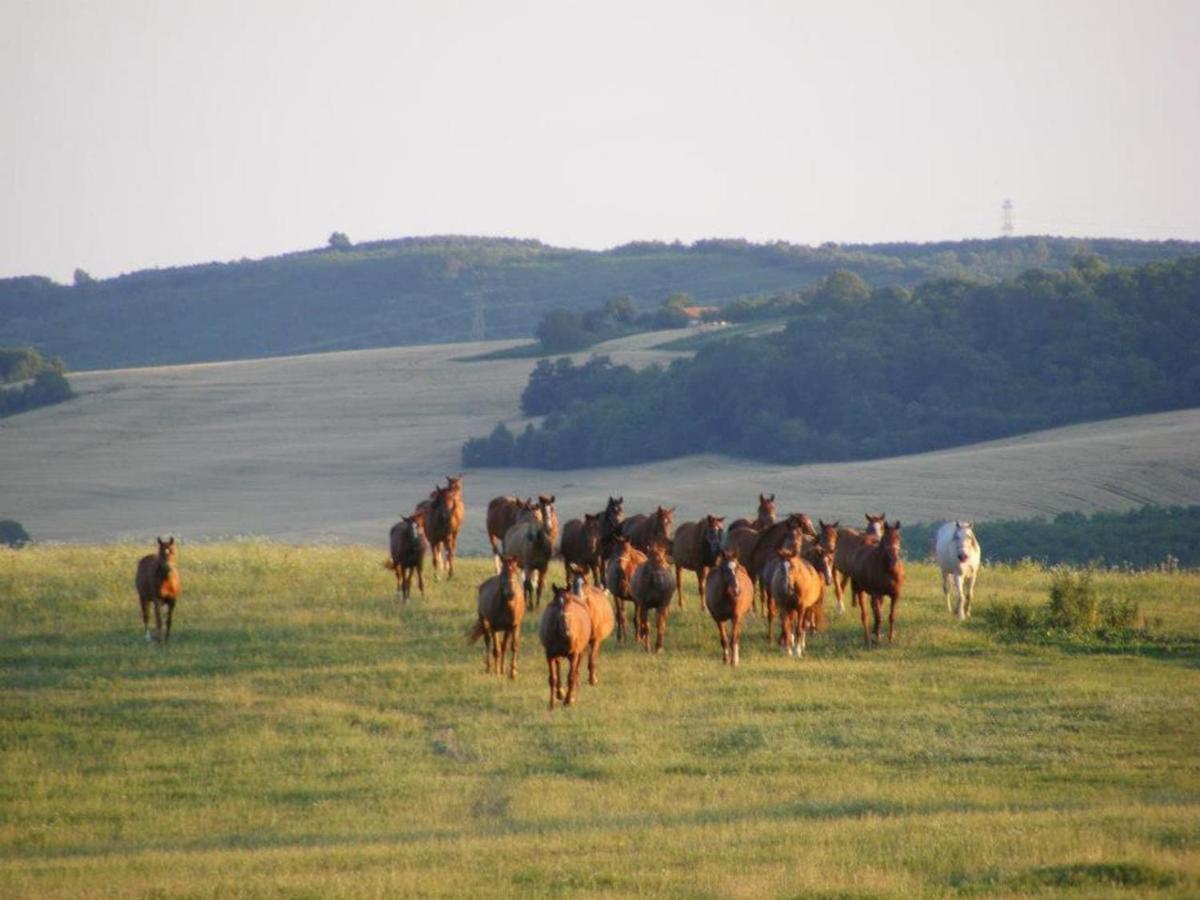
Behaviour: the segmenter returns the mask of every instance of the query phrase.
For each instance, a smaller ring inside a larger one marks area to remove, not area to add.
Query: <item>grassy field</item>
[[[146,645],[130,581],[141,546],[97,545],[0,551],[0,891],[5,897],[286,896],[595,896],[663,894],[697,897],[1196,894],[1200,887],[1200,662],[1194,617],[1200,574],[1102,575],[1100,590],[1138,601],[1165,642],[1119,648],[1004,642],[977,616],[964,627],[947,616],[932,568],[913,564],[895,646],[865,652],[857,620],[836,617],[799,662],[766,647],[760,618],[750,620],[739,670],[722,668],[715,628],[689,588],[686,608],[673,614],[661,657],[610,641],[601,653],[599,687],[582,686],[578,706],[546,712],[546,678],[532,616],[527,618],[516,682],[483,675],[480,650],[462,639],[474,616],[474,585],[491,570],[484,559],[463,560],[458,576],[400,608],[380,549],[245,542],[182,547],[183,594],[169,647]],[[1037,568],[985,569],[976,605],[1044,602],[1050,576]]]

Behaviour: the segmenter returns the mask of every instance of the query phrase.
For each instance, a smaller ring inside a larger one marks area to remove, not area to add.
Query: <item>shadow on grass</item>
[[[1140,863],[1115,862],[1111,863],[1083,863],[1043,866],[1017,872],[999,872],[992,870],[980,873],[959,873],[951,877],[950,885],[961,893],[1015,893],[1038,892],[1042,889],[1061,889],[1092,890],[1117,888],[1164,889],[1177,885],[1182,879],[1178,873],[1165,871]]]

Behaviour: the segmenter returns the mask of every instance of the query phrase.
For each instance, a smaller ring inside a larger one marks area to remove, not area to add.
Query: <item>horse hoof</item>
[[[593,675],[589,677],[589,684],[594,686],[598,684],[599,680],[597,675]]]

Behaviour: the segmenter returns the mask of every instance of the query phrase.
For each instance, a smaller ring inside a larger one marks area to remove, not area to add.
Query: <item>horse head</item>
[[[736,552],[728,548],[721,552],[714,570],[722,580],[722,597],[735,605],[740,592],[738,573],[740,567]]]
[[[520,583],[520,562],[517,556],[503,556],[501,562],[500,592],[503,599],[509,601],[517,594],[517,587]]]
[[[886,523],[886,514],[881,512],[878,516],[866,512],[865,516],[867,521],[866,535],[877,537],[882,537]]]
[[[724,538],[723,518],[709,514],[705,516],[703,538],[706,550],[706,559],[710,565],[716,558],[721,549]]]
[[[586,582],[586,570],[572,562],[569,567],[570,571],[571,591],[579,596],[583,595]]]
[[[791,513],[787,518],[787,522],[793,529],[798,528],[808,537],[817,538],[817,533],[810,517],[803,513]]]
[[[157,547],[157,557],[156,561],[159,572],[164,577],[176,568],[176,546],[174,536],[170,536],[165,542],[161,537],[156,537]]]
[[[969,522],[956,521],[953,539],[957,558],[960,563],[964,563],[968,561],[971,551],[979,546],[973,531],[973,523]]]
[[[901,527],[900,521],[896,520],[895,524],[890,524],[885,521],[883,525],[883,533],[881,539],[881,544],[884,549],[885,555],[889,563],[894,566],[899,562],[901,545],[900,535]]]
[[[807,549],[805,558],[813,567],[822,578],[826,586],[831,586],[833,582],[833,563],[835,555],[836,541],[836,532],[835,530],[833,542],[824,541],[812,544]],[[836,528],[836,524],[832,527]]]
[[[658,506],[655,512],[655,517],[659,524],[660,534],[664,539],[669,539],[673,523],[673,516],[675,507],[667,508]]]

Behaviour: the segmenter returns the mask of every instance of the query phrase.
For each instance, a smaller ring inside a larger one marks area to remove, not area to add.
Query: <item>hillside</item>
[[[1200,253],[1197,243],[1034,237],[921,244],[795,246],[783,243],[758,245],[736,240],[699,241],[692,245],[639,242],[601,252],[555,248],[533,241],[438,236],[366,243],[346,249],[324,248],[270,258],[141,271],[64,287],[40,276],[0,280],[0,346],[33,345],[79,369],[237,359],[334,350],[461,341],[471,337],[476,307],[482,305],[487,338],[529,336],[542,314],[555,307],[583,310],[620,295],[630,295],[641,310],[657,307],[670,293],[682,290],[703,304],[803,287],[839,268],[856,272],[874,286],[909,286],[933,277],[964,277],[987,281],[1012,276],[1031,267],[1065,269],[1078,252],[1094,253],[1119,266]]]
[[[72,376],[78,399],[0,422],[0,472],[4,472],[0,517],[18,520],[36,540],[145,540],[155,533],[176,533],[188,540],[256,534],[289,541],[353,540],[382,546],[388,527],[447,473],[459,471],[459,449],[466,438],[501,420],[520,423],[519,396],[535,361],[455,362],[452,358],[505,345],[492,344],[412,347],[200,365],[78,373]],[[462,543],[468,554],[484,551],[482,509],[495,494],[556,492],[564,517],[601,508],[610,493],[623,494],[630,513],[659,502],[676,503],[678,521],[710,510],[751,515],[758,490],[777,491],[780,507],[856,522],[866,509],[881,509],[908,522],[950,517],[1017,518],[1068,511],[1200,503],[1200,476],[1194,448],[1200,444],[1200,408],[1082,425],[934,453],[855,463],[794,466],[752,463],[710,453],[654,464],[561,472],[485,468],[466,472],[467,518]],[[599,348],[619,362],[640,366],[674,356],[651,348],[664,334],[637,335]]]

